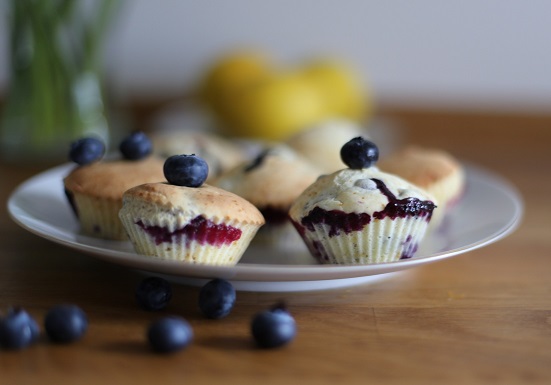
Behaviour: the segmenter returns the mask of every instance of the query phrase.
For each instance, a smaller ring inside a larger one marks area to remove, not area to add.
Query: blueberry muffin
[[[167,159],[163,168],[168,183],[150,183],[137,186],[125,192],[119,216],[137,253],[151,257],[179,261],[196,264],[231,266],[237,264],[259,228],[264,224],[264,219],[255,206],[237,195],[216,187],[204,184],[208,174],[208,166],[204,160],[194,155],[175,155]]]
[[[192,130],[166,130],[152,134],[152,139],[154,152],[165,159],[172,155],[187,154],[194,154],[205,160],[209,166],[209,181],[239,164],[247,159],[247,152],[237,142],[212,133],[194,131]]]
[[[439,208],[434,214],[430,225],[431,229],[437,228],[442,222],[446,214],[462,197],[465,186],[465,174],[462,165],[450,154],[442,150],[425,148],[410,145],[399,150],[386,157],[382,158],[378,165],[381,170],[398,176],[422,188],[435,197],[439,204]]]
[[[341,155],[348,168],[321,177],[301,194],[292,206],[289,213],[296,228],[311,252],[321,263],[338,264],[369,264],[395,261],[410,258],[414,255],[424,236],[436,205],[433,197],[423,190],[396,176],[379,171],[375,164],[378,158],[378,148],[372,143],[358,136],[342,147]]]
[[[302,242],[291,225],[288,216],[288,211],[294,201],[302,192],[308,186],[322,173],[308,161],[286,146],[282,145],[277,145],[263,150],[254,160],[242,164],[217,178],[213,183],[219,187],[232,192],[249,201],[257,207],[263,215],[267,224],[261,229],[254,240],[255,244],[282,247],[304,247]]]
[[[316,125],[299,132],[287,140],[285,143],[298,153],[303,156],[315,165],[324,173],[331,173],[346,167],[340,156],[340,150],[343,144],[355,137],[361,136],[368,137],[365,131],[359,123],[342,119],[333,119],[324,121]]]
[[[104,149],[103,143],[91,138],[86,138],[73,142],[69,158],[78,164],[63,180],[66,196],[80,224],[82,234],[112,240],[128,240],[118,216],[118,212],[122,206],[122,197],[124,192],[132,187],[143,183],[165,181],[162,170],[163,160],[151,154],[151,144],[146,136],[141,133],[133,133],[123,140],[120,147],[124,159],[103,159]]]

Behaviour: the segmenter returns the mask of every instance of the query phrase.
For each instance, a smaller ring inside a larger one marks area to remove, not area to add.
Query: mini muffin
[[[343,159],[349,168],[321,177],[301,194],[290,209],[290,216],[296,228],[314,257],[322,263],[335,264],[370,264],[396,261],[413,257],[424,236],[435,206],[435,200],[430,194],[399,177],[379,171],[375,164],[378,158],[378,149],[373,143],[359,137],[345,144],[341,152]]]
[[[384,158],[382,158],[378,165],[381,170],[387,172],[397,175],[422,188],[435,197],[439,204],[439,210],[435,211],[431,223],[430,228],[435,228],[440,225],[445,215],[449,210],[461,198],[465,185],[465,176],[463,166],[450,154],[441,150],[424,148],[416,146],[408,146]]]
[[[325,173],[331,173],[346,167],[340,156],[340,151],[342,144],[347,142],[355,137],[362,136],[366,137],[366,133],[362,126],[356,122],[341,119],[337,120],[328,120],[299,132],[287,140],[286,144],[303,156],[319,168]]]
[[[302,242],[291,225],[288,216],[288,211],[295,199],[301,194],[303,190],[316,180],[321,172],[309,162],[291,149],[284,145],[278,145],[264,150],[252,161],[241,164],[218,178],[213,183],[219,187],[232,192],[249,201],[257,207],[263,215],[267,224],[260,230],[254,241],[257,244],[292,247],[296,246],[303,247]]]
[[[234,265],[238,262],[259,228],[264,224],[264,219],[255,206],[237,195],[216,187],[204,184],[208,174],[208,167],[205,161],[193,155],[176,155],[167,159],[164,165],[164,172],[169,183],[152,183],[140,185],[125,192],[123,198],[123,206],[120,211],[119,216],[137,253],[152,257],[196,264],[217,265]]]
[[[165,180],[162,170],[163,161],[155,156],[149,155],[148,145],[143,145],[148,139],[139,135],[138,144],[128,140],[123,141],[121,149],[125,155],[126,159],[102,160],[103,152],[98,156],[81,161],[75,156],[70,158],[80,164],[70,171],[63,181],[65,192],[70,204],[80,223],[82,234],[113,240],[128,240],[117,214],[122,206],[122,197],[124,192],[130,188],[143,183],[163,181]],[[79,154],[90,154],[88,137],[75,142],[75,148],[80,148]],[[136,134],[132,134],[128,138],[136,138]]]
[[[209,180],[225,172],[246,160],[246,151],[236,142],[213,133],[200,132],[191,130],[167,130],[152,134],[152,140],[155,153],[166,159],[168,156],[183,154],[194,154],[205,160],[209,166]]]

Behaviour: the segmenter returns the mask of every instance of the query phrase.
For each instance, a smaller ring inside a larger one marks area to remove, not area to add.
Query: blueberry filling
[[[215,246],[220,246],[228,244],[240,239],[242,232],[240,229],[223,224],[217,224],[201,216],[197,216],[182,228],[172,231],[160,226],[151,226],[145,225],[141,220],[135,223],[154,239],[156,245],[166,242],[172,243],[175,237],[181,237],[185,239],[186,244],[195,241],[202,245],[207,244]]]
[[[432,201],[413,198],[397,199],[395,196],[381,180],[377,179],[372,179],[376,184],[378,189],[388,198],[389,202],[386,206],[383,211],[376,212],[372,215],[377,219],[382,219],[389,216],[392,219],[410,217],[408,216],[425,217],[427,221],[430,221],[433,211],[436,206]]]
[[[250,164],[245,167],[244,172],[248,172],[252,171],[260,166],[263,162],[266,157],[270,152],[270,150],[269,149],[262,152],[258,155],[256,157]]]
[[[409,234],[404,243],[403,251],[401,256],[400,259],[408,259],[412,257],[416,252],[418,248],[418,243],[414,242],[411,236]]]
[[[301,220],[301,224],[310,231],[314,231],[314,225],[319,224],[324,224],[329,226],[329,236],[337,236],[344,232],[346,234],[355,231],[360,231],[366,224],[370,223],[371,219],[370,215],[366,213],[348,213],[338,210],[333,210],[327,211],[316,206],[308,215]]]
[[[326,210],[316,207],[303,217],[300,224],[310,231],[314,231],[314,225],[319,224],[324,224],[329,226],[329,236],[335,236],[339,235],[343,232],[347,234],[353,231],[359,231],[371,221],[371,216],[366,213],[348,213],[338,210]],[[383,210],[373,213],[373,218],[378,219],[383,219],[387,217],[391,219],[411,217],[421,217],[429,221],[436,206],[431,201],[414,198],[397,199],[382,181],[377,179],[371,179],[382,193],[387,197],[389,201]],[[295,222],[295,227],[298,227]]]
[[[264,217],[267,224],[274,225],[281,225],[287,222],[289,218],[287,210],[284,210],[270,206],[266,206],[266,207],[258,209]]]

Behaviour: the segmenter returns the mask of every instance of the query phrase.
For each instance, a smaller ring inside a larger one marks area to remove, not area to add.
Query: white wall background
[[[152,97],[158,94],[171,93],[191,87],[210,60],[229,46],[242,45],[262,48],[281,62],[294,62],[316,54],[337,54],[354,64],[368,80],[378,101],[396,104],[472,108],[517,109],[551,112],[551,0],[466,0],[460,1],[424,0],[282,0],[272,1],[250,0],[215,1],[183,0],[127,0],[110,37],[106,58],[111,82],[119,96],[125,98],[142,94]],[[0,17],[0,92],[8,87],[6,19]]]

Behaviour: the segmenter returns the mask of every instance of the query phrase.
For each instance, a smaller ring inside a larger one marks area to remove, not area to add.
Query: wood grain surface
[[[460,256],[408,270],[383,281],[344,289],[294,293],[268,293],[240,292],[233,312],[223,320],[208,320],[202,317],[197,307],[198,288],[176,285],[172,302],[164,312],[152,313],[139,310],[133,298],[134,287],[144,276],[129,269],[101,261],[40,238],[20,228],[8,218],[5,203],[0,207],[0,310],[15,305],[24,306],[41,324],[48,308],[62,302],[79,304],[88,314],[90,326],[84,339],[71,345],[55,345],[43,337],[33,346],[19,352],[0,350],[0,384],[274,384],[551,384],[551,118],[547,116],[478,114],[395,110],[384,111],[394,124],[400,141],[446,149],[459,158],[486,168],[506,178],[518,188],[524,199],[525,212],[521,226],[510,236],[496,243]],[[249,330],[252,315],[283,299],[298,322],[298,335],[291,344],[281,349],[263,350],[255,348]],[[195,340],[186,350],[170,355],[153,354],[148,348],[144,332],[151,321],[167,313],[185,317],[194,329]],[[45,168],[0,164],[0,201],[5,202],[17,184]]]

